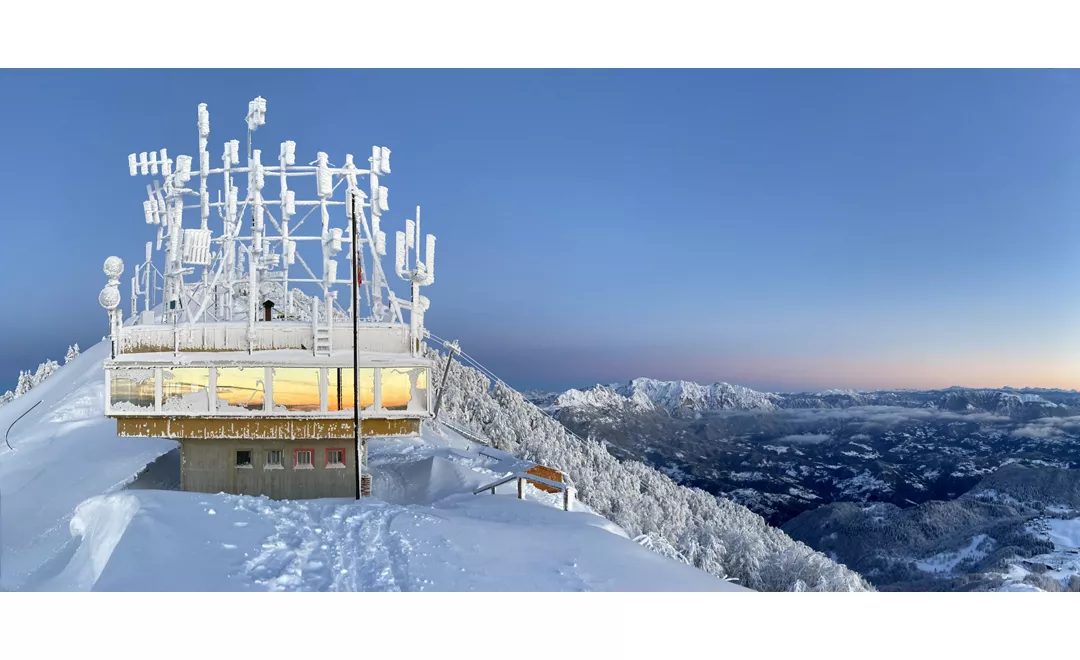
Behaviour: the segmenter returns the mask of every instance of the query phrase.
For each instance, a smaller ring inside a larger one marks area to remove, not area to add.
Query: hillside
[[[0,443],[0,588],[7,590],[468,590],[490,591],[601,590],[745,591],[743,587],[712,576],[653,550],[650,538],[635,540],[626,531],[580,504],[564,513],[552,498],[529,487],[525,502],[516,499],[513,486],[497,495],[472,495],[472,490],[502,474],[500,461],[476,453],[473,443],[433,424],[419,440],[375,439],[371,444],[372,478],[381,499],[351,500],[273,501],[268,498],[175,492],[177,453],[175,442],[145,438],[116,438],[114,421],[104,418],[101,363],[109,348],[102,342],[60,369],[33,389],[0,408],[0,424],[4,429],[29,409],[11,431],[11,449]]]
[[[442,410],[462,425],[493,440],[500,449],[568,472],[579,491],[580,500],[627,531],[632,536],[644,535],[662,546],[670,546],[694,565],[714,575],[738,578],[739,583],[758,590],[786,590],[859,591],[871,588],[859,575],[791,538],[742,505],[716,497],[700,489],[683,487],[666,475],[636,460],[620,461],[600,442],[580,439],[502,382],[494,382],[476,369],[455,363],[450,373]],[[439,374],[445,366],[446,355],[437,355]]]
[[[1002,468],[982,479],[975,487],[954,500],[927,502],[903,509],[890,504],[831,503],[800,515],[784,525],[785,531],[860,570],[884,590],[1019,590],[1080,591],[1080,499],[1080,471],[1044,467],[1026,468],[1013,464]]]

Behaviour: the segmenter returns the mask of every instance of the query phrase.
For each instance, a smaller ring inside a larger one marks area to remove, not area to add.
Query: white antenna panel
[[[435,240],[435,235],[428,234],[426,238],[425,260],[426,272],[426,282],[430,285],[434,280]]]
[[[186,264],[206,266],[210,264],[210,247],[211,231],[199,229],[183,229],[182,246],[182,261]]]
[[[404,272],[406,260],[406,234],[400,231],[396,232],[396,243],[395,264],[396,270],[399,275]]]

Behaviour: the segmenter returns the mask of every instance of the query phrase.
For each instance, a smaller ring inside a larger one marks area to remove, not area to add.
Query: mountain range
[[[623,384],[599,385],[557,393],[529,392],[526,396],[576,434],[600,443],[617,459],[644,462],[679,482],[744,505],[801,541],[868,575],[880,588],[989,588],[1019,584],[1048,586],[1043,578],[1011,568],[1053,550],[1032,528],[1050,506],[1067,526],[1074,508],[1068,495],[1053,502],[1015,497],[1012,501],[986,504],[987,480],[997,476],[1075,474],[1080,464],[1080,393],[1073,390],[1027,388],[851,391],[787,393],[762,392],[729,383],[702,384],[639,378]],[[941,533],[890,548],[889,524],[918,526],[942,513],[953,525],[940,527]],[[952,557],[983,532],[987,536],[960,561]],[[1062,589],[1071,587],[1068,570],[1051,580]],[[1053,546],[1070,553],[1069,543]],[[885,521],[880,529],[865,521]],[[820,533],[828,519],[832,530]],[[947,569],[921,571],[921,566]]]

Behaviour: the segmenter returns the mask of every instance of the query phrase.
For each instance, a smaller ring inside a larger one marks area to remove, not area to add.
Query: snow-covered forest
[[[769,591],[866,591],[874,589],[858,574],[793,539],[745,507],[694,488],[683,487],[656,470],[636,461],[619,462],[600,442],[579,438],[508,386],[456,361],[451,365],[439,415],[447,415],[470,430],[489,438],[497,448],[568,473],[581,501],[634,536],[644,536],[645,545],[658,549],[671,548],[693,565],[716,576],[737,579],[738,583],[753,589]],[[448,356],[437,353],[435,373],[441,378]]]
[[[49,359],[39,365],[35,371],[21,371],[15,390],[9,390],[0,396],[0,405],[3,405],[25,394],[40,384],[57,370],[60,366],[56,361]],[[68,348],[65,358],[65,365],[79,356],[80,351],[77,343]]]

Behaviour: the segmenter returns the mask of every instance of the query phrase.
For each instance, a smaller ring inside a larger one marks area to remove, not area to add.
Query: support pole
[[[441,400],[444,392],[449,371],[457,345],[456,342],[450,345],[450,351],[448,355],[447,362],[436,400],[433,413],[433,419],[437,419],[441,404]]]
[[[524,490],[524,479],[519,477],[517,481],[518,491],[518,499],[521,500],[525,499]]]
[[[351,213],[350,212],[351,230],[353,239],[350,246],[353,252],[353,267],[351,292],[353,331],[354,421],[354,438],[356,451],[355,468],[355,497],[358,501],[363,493],[361,488],[363,451],[361,444],[360,393],[360,377],[358,348],[359,328],[358,322],[359,316],[358,293],[359,287],[358,283],[360,263],[357,252],[360,244],[357,239],[356,198],[354,191],[350,191]]]

